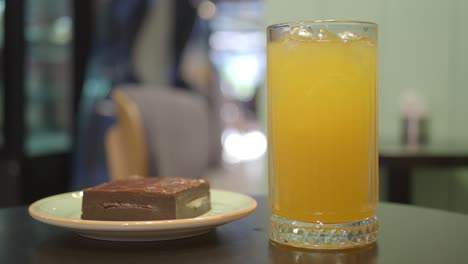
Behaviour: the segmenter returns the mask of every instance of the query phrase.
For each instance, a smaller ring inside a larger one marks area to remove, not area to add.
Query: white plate
[[[65,228],[74,231],[83,236],[96,239],[119,241],[151,241],[177,239],[199,235],[207,232],[215,227],[244,217],[253,211],[257,205],[256,201],[250,197],[239,193],[211,189],[211,205],[212,209],[208,212],[196,218],[154,221],[106,221],[84,220],[80,219],[81,214],[82,192],[73,192],[56,195],[45,198],[35,202],[29,208],[29,214],[34,218],[44,223]]]

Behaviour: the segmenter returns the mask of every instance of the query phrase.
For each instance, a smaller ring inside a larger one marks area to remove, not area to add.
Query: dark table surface
[[[410,146],[382,141],[383,142],[379,142],[379,155],[381,160],[384,159],[384,162],[391,165],[432,166],[446,166],[450,167],[455,166],[468,166],[468,144],[461,142],[442,142],[430,143],[419,146]]]
[[[268,241],[267,224],[269,211],[265,197],[260,197],[258,209],[246,218],[227,224],[201,236],[185,239],[157,242],[111,242],[88,239],[66,230],[38,222],[29,217],[26,208],[9,208],[0,210],[0,263],[33,263],[37,264],[72,263],[110,263],[114,264],[125,263],[300,263],[380,263],[394,264],[413,263],[468,263],[468,216],[454,213],[405,205],[382,203],[378,213],[380,221],[380,235],[378,243],[366,249],[337,252],[311,252],[274,246]]]

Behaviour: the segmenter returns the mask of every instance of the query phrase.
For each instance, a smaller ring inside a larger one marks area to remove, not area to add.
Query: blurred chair
[[[121,179],[135,174],[145,176],[176,176],[194,178],[202,177],[209,167],[217,163],[221,152],[218,142],[220,138],[220,129],[217,129],[217,122],[207,99],[200,95],[186,91],[167,88],[145,87],[124,87],[116,89],[112,92],[112,98],[115,103],[117,111],[117,123],[108,132],[106,138],[106,155],[112,180]]]

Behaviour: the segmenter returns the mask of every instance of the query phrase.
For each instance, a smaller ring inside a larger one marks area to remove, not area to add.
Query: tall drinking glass
[[[347,21],[308,21],[279,24],[268,27],[268,116],[269,138],[269,199],[272,212],[270,220],[270,239],[275,242],[296,247],[323,249],[337,249],[363,246],[377,241],[378,223],[375,214],[378,204],[378,156],[377,133],[377,25],[369,22]]]

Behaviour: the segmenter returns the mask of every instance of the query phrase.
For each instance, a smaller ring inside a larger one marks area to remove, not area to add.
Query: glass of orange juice
[[[268,27],[267,65],[268,69],[268,129],[269,151],[269,200],[272,213],[270,220],[270,239],[275,242],[296,247],[319,249],[336,249],[358,247],[370,244],[377,240],[378,222],[375,213],[378,206],[378,155],[377,132],[377,25],[369,22],[347,21],[306,21],[278,24]]]

